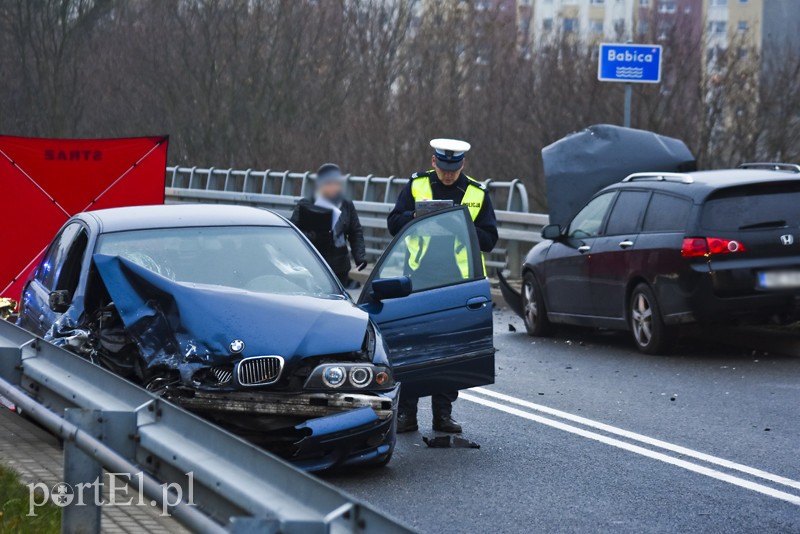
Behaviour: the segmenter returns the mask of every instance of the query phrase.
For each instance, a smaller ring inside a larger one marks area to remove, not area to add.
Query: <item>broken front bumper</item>
[[[246,414],[255,416],[266,415],[277,415],[308,418],[322,417],[350,411],[354,409],[366,407],[372,408],[378,418],[384,420],[392,416],[395,401],[383,391],[377,394],[355,393],[305,393],[297,394],[258,392],[231,392],[221,393],[201,391],[193,391],[191,396],[166,396],[183,407],[192,410],[205,412]]]
[[[396,441],[396,417],[400,385],[390,390],[371,393],[300,393],[296,394],[263,392],[218,392],[192,391],[190,395],[181,395],[171,392],[166,397],[189,410],[210,415],[223,426],[227,426],[221,421],[246,420],[252,418],[273,418],[283,421],[294,421],[285,426],[269,430],[242,432],[241,427],[231,430],[291,461],[303,469],[317,471],[340,465],[377,464],[388,459]]]

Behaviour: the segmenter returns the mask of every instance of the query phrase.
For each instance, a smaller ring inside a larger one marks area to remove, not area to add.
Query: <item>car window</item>
[[[80,277],[81,269],[88,242],[88,237],[85,229],[81,228],[74,240],[72,242],[65,256],[64,262],[59,272],[55,288],[57,290],[65,290],[69,292],[70,298],[74,296]]]
[[[55,282],[58,274],[67,256],[67,253],[75,237],[81,232],[82,228],[81,224],[77,223],[71,223],[64,228],[53,241],[42,259],[37,269],[36,278],[46,289],[54,289]]]
[[[436,287],[442,287],[477,278],[473,266],[476,252],[471,244],[467,220],[462,210],[456,210],[434,215],[407,227],[384,257],[377,274],[377,278],[392,278],[407,275],[412,279],[413,293]],[[483,277],[483,273],[479,272],[479,277]]]
[[[593,199],[576,215],[570,224],[567,233],[569,237],[577,238],[592,237],[599,235],[601,227],[615,194],[612,192],[604,194]]]
[[[654,193],[647,209],[643,225],[643,232],[680,232],[685,230],[692,205],[690,200],[660,193]]]
[[[284,227],[233,226],[221,227],[165,228],[120,232],[101,235],[95,252],[107,255],[122,257],[164,277],[184,283],[222,286],[260,293],[305,295],[321,297],[340,296],[341,291],[318,253],[292,228]]]
[[[638,231],[639,223],[646,208],[650,193],[646,191],[621,191],[615,202],[608,220],[605,233],[607,235],[611,235],[632,234]]]
[[[753,186],[734,188],[720,191],[704,205],[702,216],[702,225],[704,229],[711,230],[732,231],[763,228],[797,227],[800,223],[800,183],[765,183]]]

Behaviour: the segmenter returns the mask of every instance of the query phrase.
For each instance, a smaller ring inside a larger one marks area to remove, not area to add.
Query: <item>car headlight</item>
[[[393,387],[394,383],[390,368],[386,366],[361,363],[332,363],[317,366],[312,372],[304,385],[304,389],[317,390],[328,390],[333,389],[384,390]]]
[[[363,388],[369,385],[373,378],[373,372],[371,367],[363,366],[351,368],[349,372],[349,382],[354,386],[358,388]]]
[[[347,372],[342,366],[326,366],[322,374],[322,380],[325,385],[332,388],[337,388],[344,384],[347,377]]]

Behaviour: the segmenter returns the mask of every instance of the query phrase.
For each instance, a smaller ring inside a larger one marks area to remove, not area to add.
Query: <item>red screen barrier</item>
[[[124,206],[164,204],[164,186],[168,141],[168,136],[115,139],[69,140],[0,136],[0,189],[4,205],[11,208],[12,218],[0,227],[0,297],[19,299],[24,282],[42,254],[61,226],[74,214],[85,211]]]

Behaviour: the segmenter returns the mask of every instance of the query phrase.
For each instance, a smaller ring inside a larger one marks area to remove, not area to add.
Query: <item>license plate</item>
[[[800,270],[793,270],[791,271],[773,271],[759,272],[758,277],[759,287],[766,289],[783,289],[800,288]]]

